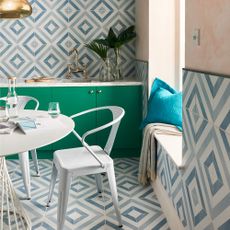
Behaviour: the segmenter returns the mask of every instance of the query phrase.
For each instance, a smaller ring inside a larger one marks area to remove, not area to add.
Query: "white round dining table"
[[[36,124],[37,128],[29,131],[25,134],[17,127],[12,134],[0,134],[0,189],[1,187],[0,196],[0,230],[9,229],[23,229],[27,230],[31,229],[31,223],[27,213],[25,211],[20,203],[12,184],[7,168],[5,158],[7,156],[18,153],[22,153],[34,149],[39,148],[57,141],[63,138],[73,131],[74,127],[74,123],[72,119],[64,115],[60,115],[56,118],[52,118],[49,116],[47,111],[33,110],[23,110],[19,112],[19,117],[25,118],[25,117],[34,119]]]

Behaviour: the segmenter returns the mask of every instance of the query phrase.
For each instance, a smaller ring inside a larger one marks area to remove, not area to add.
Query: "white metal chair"
[[[31,197],[30,188],[30,183],[29,164],[29,159],[28,152],[24,152],[19,154],[19,159],[22,172],[23,180],[24,184],[28,199],[32,198]],[[19,110],[23,110],[29,102],[33,101],[35,105],[34,110],[37,110],[39,106],[39,102],[36,98],[28,96],[17,96],[18,100],[17,109]],[[37,153],[35,148],[34,150],[30,150],[36,173],[38,177],[40,175],[37,157]],[[6,100],[6,97],[2,97],[0,100]]]
[[[121,120],[125,113],[123,108],[115,106],[108,106],[104,107],[95,108],[81,112],[71,116],[71,118],[75,118],[83,115],[89,113],[101,110],[108,110],[112,112],[113,119],[109,123],[88,131],[83,134],[82,137],[74,130],[73,132],[76,137],[82,142],[83,147],[74,148],[55,151],[54,155],[52,173],[51,182],[49,191],[47,207],[51,201],[54,188],[58,173],[60,178],[58,192],[58,200],[57,223],[57,230],[62,230],[64,226],[65,216],[67,207],[69,191],[72,177],[86,175],[95,174],[99,193],[102,189],[101,173],[107,173],[113,201],[118,221],[120,228],[122,225],[121,220],[121,216],[118,203],[118,197],[115,176],[113,162],[109,155],[110,155],[116,136],[119,125]],[[109,127],[111,127],[111,129],[104,149],[97,145],[91,146],[86,143],[85,139],[90,135],[100,131]]]

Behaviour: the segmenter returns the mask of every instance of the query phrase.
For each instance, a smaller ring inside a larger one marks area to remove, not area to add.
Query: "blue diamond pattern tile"
[[[96,2],[96,4],[92,7],[91,11],[94,16],[100,21],[103,22],[110,17],[113,12],[113,8],[104,0],[103,0]]]
[[[3,33],[0,32],[0,56],[3,56],[6,52],[7,54],[7,51],[10,47],[12,44]]]
[[[31,16],[30,16],[33,20],[35,22],[39,21],[46,12],[47,10],[43,5],[41,1],[35,0],[33,0],[31,4],[33,9],[33,12]]]
[[[208,184],[209,182],[211,192],[213,196],[216,194],[223,185],[223,181],[221,176],[219,168],[216,161],[214,152],[212,151],[204,163],[206,174],[206,175],[208,179]]]
[[[44,63],[51,69],[52,69],[59,63],[59,59],[53,54],[51,54],[44,59]]]
[[[186,180],[186,187],[188,195],[188,196],[192,218],[194,226],[198,225],[206,216],[207,214],[203,199],[203,196],[201,191],[201,187],[197,174],[196,168],[194,168]]]
[[[67,55],[69,55],[69,52],[74,48],[79,46],[80,44],[76,38],[70,33],[66,33],[63,37],[62,36],[58,42],[57,41],[58,46],[61,50],[61,51]]]
[[[118,229],[116,215],[112,204],[112,200],[107,183],[107,178],[104,176],[104,189],[101,197],[98,196],[95,183],[94,176],[87,176],[85,177],[75,178],[71,186],[65,224],[65,229],[80,229],[84,230],[95,229]],[[156,225],[158,230],[168,229],[166,220],[162,212],[158,201],[150,185],[137,191],[132,198],[123,194],[119,194],[119,200],[123,221],[123,229],[137,230],[140,229],[153,229]],[[58,186],[55,186],[53,198],[50,206],[48,209],[45,205],[47,201],[48,191],[52,162],[49,160],[39,160],[41,177],[32,177],[32,197],[31,201],[25,200],[21,200],[32,221],[32,229],[47,229],[45,230],[57,229],[56,225],[57,221],[57,192]],[[15,176],[13,182],[19,196],[23,197],[24,191],[18,159],[13,161],[7,161],[7,164],[10,171],[13,170]],[[134,170],[138,167],[139,159],[129,159],[124,158],[120,159],[115,159],[115,165],[123,165],[127,162],[132,162],[135,167],[131,169]],[[115,171],[118,178],[124,176],[117,171],[115,167]],[[31,172],[33,169],[33,164],[31,164]],[[12,172],[10,176],[14,176]],[[149,202],[153,198],[153,202]],[[137,175],[135,178],[137,182]]]
[[[39,54],[46,46],[46,45],[45,41],[36,33],[34,32],[24,41],[23,45],[26,49],[27,50],[33,55],[35,56]]]
[[[75,223],[79,222],[85,218],[87,218],[89,215],[86,213],[77,208],[73,208],[72,210],[68,211],[67,215],[66,220],[73,224],[77,224]]]
[[[10,62],[15,68],[19,69],[25,62],[25,60],[18,54],[17,54],[11,58]]]
[[[25,29],[25,25],[19,20],[16,20],[10,27],[10,28],[16,35],[20,35],[21,32]]]
[[[189,230],[198,229],[219,229],[228,225],[230,206],[230,183],[228,179],[230,175],[229,162],[230,164],[229,145],[230,136],[228,131],[230,122],[228,117],[229,113],[230,99],[229,95],[230,85],[230,79],[222,76],[215,76],[208,74],[185,70],[183,76],[183,162],[186,164],[184,170],[178,170],[182,175],[176,179],[176,186],[170,188],[171,190],[166,190],[169,196],[177,210],[177,213],[183,225]],[[162,160],[165,157],[159,157],[158,175],[163,176],[162,169],[164,169],[167,162]],[[164,184],[170,183],[170,177],[164,176],[162,180]],[[180,191],[184,188],[185,192]]]
[[[201,137],[205,130],[208,125],[208,121],[205,119],[204,119],[196,114],[192,113],[191,114],[189,110],[185,110],[187,118],[189,123],[188,123],[190,127],[190,132],[192,133],[192,137],[195,143],[199,142],[198,141]]]
[[[0,57],[1,65],[0,69],[2,77],[6,77],[16,72],[22,78],[30,78],[36,76],[37,71],[46,76],[51,75],[62,79],[66,74],[68,68],[57,65],[56,69],[52,65],[48,65],[41,56],[42,53],[49,53],[53,46],[58,46],[59,55],[58,60],[66,66],[70,50],[75,47],[79,47],[79,56],[82,63],[87,63],[87,68],[89,77],[99,78],[100,59],[93,52],[84,47],[84,43],[88,43],[94,39],[106,36],[109,28],[113,26],[115,32],[119,32],[130,25],[135,24],[135,0],[123,1],[87,0],[72,1],[74,0],[62,0],[57,2],[53,1],[46,1],[30,0],[33,10],[32,15],[22,20],[6,21],[1,23],[0,42]],[[133,42],[128,45],[122,47],[122,56],[121,58],[123,77],[131,77],[135,75],[135,65],[133,61],[135,58],[135,43]],[[14,56],[15,54],[13,51],[16,45],[20,51],[20,55],[27,62],[20,67],[20,72],[16,67],[10,63],[9,55]]]
[[[48,33],[52,35],[60,28],[54,20],[50,20],[45,26],[45,29]]]
[[[173,186],[177,179],[179,175],[179,172],[176,167],[175,164],[169,156],[166,157],[168,170],[167,170],[169,174],[170,181],[171,187]]]
[[[227,221],[218,228],[218,230],[226,230],[230,229],[230,219],[227,220]]]
[[[138,184],[131,181],[124,181],[120,183],[119,182],[118,186],[123,189],[127,191],[131,191],[135,188],[136,188],[137,185]]]
[[[126,26],[123,22],[122,20],[118,19],[114,25],[113,26],[114,31],[117,33],[118,33],[125,29],[126,27]]]
[[[121,214],[128,218],[136,222],[138,222],[147,215],[147,212],[144,211],[136,207],[131,207],[129,208],[124,212]]]
[[[63,17],[66,22],[70,22],[75,19],[80,12],[80,10],[75,1],[68,1],[67,0],[63,1],[63,2],[58,9],[58,11],[62,17]]]
[[[86,35],[93,29],[93,26],[88,22],[89,21],[85,19],[79,26],[80,31]]]

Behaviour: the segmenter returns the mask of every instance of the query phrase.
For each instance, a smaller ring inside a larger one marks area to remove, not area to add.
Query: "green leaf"
[[[104,60],[107,58],[107,53],[109,48],[118,49],[123,45],[129,42],[135,38],[136,36],[135,30],[135,26],[133,25],[123,31],[117,36],[114,31],[112,27],[109,30],[107,37],[103,39],[96,39],[94,40],[90,43],[85,45],[85,46],[93,51],[98,55]]]
[[[92,40],[97,43],[105,46],[109,46],[108,43],[107,39],[94,39],[96,40]]]
[[[125,30],[121,32],[118,36],[119,45],[121,46],[129,42],[135,38],[136,37],[136,33],[134,32],[135,28],[135,26],[131,26],[129,27]]]
[[[116,48],[116,44],[118,40],[116,35],[112,28],[112,26],[109,30],[108,37],[107,35],[108,46],[111,48]]]
[[[100,57],[105,61],[105,60],[107,57],[108,47],[103,45],[104,44],[98,44],[97,42],[93,41],[91,43],[87,44],[85,44],[86,47],[93,51]]]

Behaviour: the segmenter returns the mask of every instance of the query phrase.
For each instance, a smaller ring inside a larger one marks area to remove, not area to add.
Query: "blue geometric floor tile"
[[[120,209],[122,216],[123,227],[119,228],[112,200],[108,182],[107,175],[103,175],[103,189],[101,197],[97,192],[94,176],[77,177],[73,179],[70,190],[68,202],[67,213],[65,223],[65,230],[112,230],[116,229],[127,230],[169,230],[168,225],[159,203],[151,185],[143,187],[137,182],[137,172],[139,161],[137,158],[114,159]],[[55,187],[53,197],[49,207],[46,206],[52,163],[50,160],[39,160],[40,170],[41,177],[31,177],[32,191],[31,189],[32,199],[30,200],[20,199],[31,219],[32,225],[32,230],[56,230],[57,218],[57,209],[58,181]],[[25,198],[24,188],[21,176],[21,172],[18,160],[6,161],[17,193],[20,198]],[[31,175],[35,174],[32,162],[30,162],[31,170]]]

